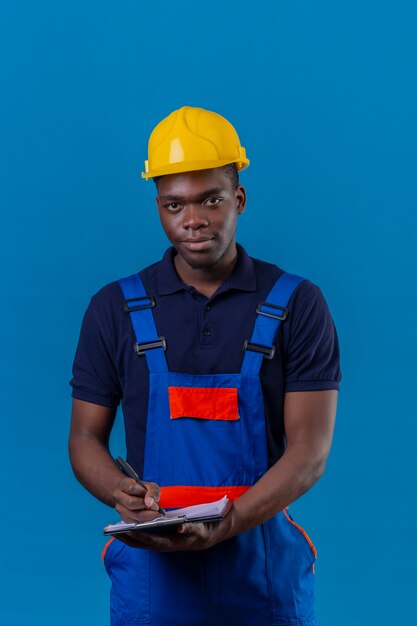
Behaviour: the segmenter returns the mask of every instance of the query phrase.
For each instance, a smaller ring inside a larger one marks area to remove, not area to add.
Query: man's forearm
[[[70,439],[69,445],[69,449],[71,464],[75,475],[81,484],[96,497],[109,506],[114,507],[115,503],[113,495],[123,475],[117,467],[111,456],[107,447],[94,437],[86,436],[80,436],[75,439]]]
[[[234,502],[232,515],[229,521],[229,536],[234,536],[250,529],[266,521],[297,499],[310,489],[321,476],[324,470],[326,459],[320,456],[311,456],[311,450],[305,449],[301,446],[287,449],[279,461],[269,469],[257,483],[243,495]]]
[[[323,473],[331,445],[335,420],[338,391],[332,390],[287,393],[285,397],[284,412],[287,447],[283,455],[277,463],[271,467],[259,481],[241,497],[234,504],[226,531],[232,536],[250,529],[272,517],[310,489]]]

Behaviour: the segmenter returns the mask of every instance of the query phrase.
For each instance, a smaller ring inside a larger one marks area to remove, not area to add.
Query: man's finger
[[[182,523],[184,524],[179,524],[176,528],[178,533],[184,535],[189,534],[190,530],[191,530],[192,524],[190,523]]]
[[[155,511],[147,509],[135,510],[128,509],[119,503],[117,506],[116,504],[116,509],[122,519],[126,522],[133,523],[149,521],[153,520],[160,516]]]
[[[144,498],[145,505],[150,509],[157,511],[158,509],[158,503],[160,496],[160,491],[159,487],[156,483],[150,482],[151,483],[146,483],[147,491]]]
[[[119,490],[129,495],[142,497],[146,494],[146,489],[140,485],[134,480],[130,478],[123,478],[119,484]]]

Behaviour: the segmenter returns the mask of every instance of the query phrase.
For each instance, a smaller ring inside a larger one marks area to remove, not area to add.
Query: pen
[[[146,490],[147,490],[147,486],[139,477],[135,471],[124,459],[119,456],[114,460],[123,473],[130,478],[131,478]],[[158,512],[164,516],[167,512],[157,503],[158,508]]]

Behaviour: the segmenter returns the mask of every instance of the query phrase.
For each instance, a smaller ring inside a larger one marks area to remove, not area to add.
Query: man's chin
[[[216,265],[220,259],[211,257],[206,257],[203,255],[199,255],[201,256],[200,260],[197,255],[184,254],[183,251],[177,250],[178,253],[181,257],[183,261],[193,269],[197,270],[204,269],[208,269]]]
[[[204,269],[208,269],[216,265],[217,261],[213,261],[199,262],[198,260],[186,258],[181,255],[183,259],[192,269],[199,270]]]

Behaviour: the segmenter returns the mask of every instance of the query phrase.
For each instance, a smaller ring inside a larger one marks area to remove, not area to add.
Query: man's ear
[[[244,212],[246,205],[246,193],[245,188],[241,185],[239,185],[236,190],[235,193],[236,198],[237,202],[237,207],[236,207],[238,214],[242,214]]]

